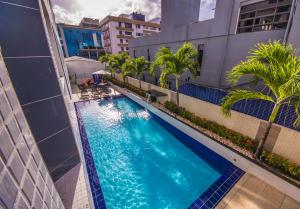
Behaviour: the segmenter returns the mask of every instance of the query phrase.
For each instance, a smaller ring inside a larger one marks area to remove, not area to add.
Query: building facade
[[[99,26],[96,26],[97,20],[93,19],[91,20],[88,18],[84,18],[79,25],[57,24],[60,41],[63,51],[65,57],[78,56],[91,59],[98,59],[99,55],[103,52],[101,37],[101,32]],[[97,24],[99,25],[99,20]]]
[[[38,1],[0,1],[0,28],[6,28],[6,30],[0,30],[0,44],[2,56],[0,60],[0,163],[0,208],[64,208],[60,191],[56,190],[54,184],[72,169],[81,162],[77,141],[78,136],[75,132],[76,128],[70,118],[75,114],[73,105],[71,101],[71,89],[67,70],[57,34],[57,29],[54,19],[50,2],[46,0]]]
[[[154,33],[159,32],[160,30],[160,24],[145,21],[145,16],[141,14],[137,13],[133,13],[129,15],[123,14],[117,17],[115,16],[108,16],[103,19],[100,23],[101,30],[103,35],[102,40],[103,46],[106,53],[110,53],[117,54],[121,52],[129,52],[128,44],[129,40],[134,38],[141,37]]]
[[[188,73],[182,76],[181,83],[190,82],[210,87],[227,88],[229,85],[226,79],[226,73],[233,67],[248,56],[249,50],[254,47],[257,43],[275,40],[286,41],[291,44],[299,50],[300,46],[299,42],[300,26],[299,28],[300,12],[300,3],[296,0],[222,0],[216,1],[214,18],[203,21],[199,21],[200,7],[200,0],[178,0],[174,1],[162,0],[162,9],[161,32],[145,37],[129,40],[130,56],[143,56],[153,59],[157,50],[163,46],[168,47],[175,52],[184,42],[191,42],[198,49],[199,53],[198,59],[201,66],[198,73],[198,77],[194,78]],[[143,79],[151,83],[157,83],[159,75],[158,71],[156,77],[152,77],[146,74]],[[169,87],[174,89],[175,83],[171,76],[169,82]]]
[[[31,132],[15,91],[3,59],[0,52],[0,154],[0,208],[16,208],[20,209],[31,208],[50,208],[63,209],[64,206],[60,197],[54,185],[54,183],[47,169],[47,166],[41,155],[40,150]]]

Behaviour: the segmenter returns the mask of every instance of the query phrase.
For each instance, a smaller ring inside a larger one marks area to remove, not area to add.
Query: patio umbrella
[[[101,70],[97,71],[91,74],[94,75],[110,75],[111,73],[104,70]]]

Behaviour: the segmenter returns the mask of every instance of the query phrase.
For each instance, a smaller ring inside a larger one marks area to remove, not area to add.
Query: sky
[[[118,15],[123,13],[128,14],[134,11],[141,12],[146,15],[147,20],[161,16],[161,0],[51,0],[53,5],[54,15],[55,13],[56,22],[71,24],[78,24],[83,17],[97,18],[101,20],[108,15]],[[200,20],[210,19],[214,16],[214,12],[215,4],[216,0],[202,0],[201,3]]]

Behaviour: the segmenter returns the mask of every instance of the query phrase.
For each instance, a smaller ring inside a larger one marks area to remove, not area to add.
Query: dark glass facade
[[[264,31],[275,30],[286,29],[292,4],[292,0],[267,0],[256,3],[247,5],[241,7],[238,26],[237,33],[253,32],[260,31]]]

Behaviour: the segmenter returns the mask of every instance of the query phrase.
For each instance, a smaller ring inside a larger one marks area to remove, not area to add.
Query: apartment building
[[[129,52],[128,43],[130,39],[137,38],[149,35],[153,33],[156,33],[160,31],[160,24],[148,21],[145,21],[145,15],[138,13],[133,12],[129,15],[126,14],[122,14],[117,17],[115,16],[108,16],[103,19],[100,23],[101,30],[103,34],[102,39],[103,46],[106,53],[111,53],[116,54],[122,52]]]
[[[0,31],[0,46],[1,50],[0,63],[0,208],[57,208],[61,209],[65,208],[61,194],[54,185],[70,171],[81,162],[77,141],[79,135],[75,133],[76,127],[70,118],[75,114],[73,104],[71,100],[71,90],[67,71],[57,34],[57,30],[52,11],[51,5],[48,0],[34,1],[0,1],[0,28],[6,28]]]
[[[194,78],[188,73],[182,76],[181,83],[188,82],[210,87],[224,88],[228,87],[228,83],[226,79],[226,74],[234,66],[247,57],[250,49],[254,47],[257,43],[275,40],[285,41],[292,44],[299,52],[300,48],[300,1],[294,0],[222,0],[216,1],[214,18],[200,22],[199,18],[201,11],[199,0],[176,0],[174,1],[162,0],[162,9],[161,32],[137,39],[133,39],[129,41],[130,56],[144,56],[152,61],[156,52],[162,46],[168,47],[175,52],[184,42],[189,41],[198,49],[199,55],[198,59],[201,66],[198,73],[198,77]],[[152,77],[147,74],[143,77],[146,81],[154,84],[158,82],[159,72],[158,70],[156,77]],[[169,83],[169,87],[174,89],[175,85],[174,80],[170,76]]]
[[[78,56],[86,58],[91,59],[97,60],[99,56],[103,51],[102,44],[101,33],[99,25],[99,20],[87,18],[83,18],[79,25],[72,25],[60,23],[57,25],[60,41],[63,51],[65,57]]]
[[[94,27],[99,28],[99,19],[90,18],[84,17],[81,21],[79,25],[81,26]]]

